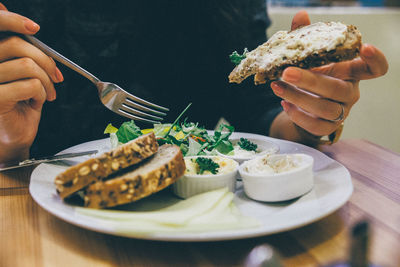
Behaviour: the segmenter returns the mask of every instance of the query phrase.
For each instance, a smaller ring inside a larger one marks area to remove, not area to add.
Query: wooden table
[[[364,140],[343,140],[334,145],[321,148],[324,153],[345,165],[350,171],[355,189],[350,201],[337,211],[315,223],[290,231],[263,237],[232,241],[195,243],[161,242],[130,239],[102,234],[82,229],[65,222],[51,215],[37,205],[29,195],[28,188],[31,169],[21,169],[0,174],[0,266],[130,266],[242,266],[246,256],[254,246],[265,243],[272,245],[279,251],[285,266],[316,266],[346,260],[349,246],[349,231],[354,224],[360,220],[365,219],[369,221],[371,227],[370,258],[373,263],[383,266],[400,266],[400,155]]]

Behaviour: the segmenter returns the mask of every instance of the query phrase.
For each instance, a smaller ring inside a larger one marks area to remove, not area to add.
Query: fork
[[[101,81],[92,74],[75,63],[60,54],[33,36],[27,35],[22,36],[29,42],[49,56],[85,77],[95,84],[98,90],[98,94],[101,101],[107,108],[120,115],[133,120],[138,120],[151,123],[159,123],[163,118],[158,116],[164,116],[169,109],[152,103],[135,96],[127,92],[114,83],[105,82]]]

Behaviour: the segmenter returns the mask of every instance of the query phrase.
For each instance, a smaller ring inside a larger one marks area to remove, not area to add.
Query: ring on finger
[[[329,120],[327,121],[334,122],[340,122],[344,120],[344,105],[340,103],[337,104],[339,104],[341,108],[341,112],[339,116],[335,119],[331,120]]]

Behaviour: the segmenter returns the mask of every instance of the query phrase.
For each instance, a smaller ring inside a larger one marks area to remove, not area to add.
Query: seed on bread
[[[285,31],[280,31],[276,33],[266,42],[247,54],[245,58],[234,69],[229,76],[229,82],[240,83],[249,76],[254,75],[254,80],[255,84],[260,84],[264,83],[268,80],[275,80],[280,78],[284,69],[290,66],[295,66],[303,68],[309,68],[316,67],[330,63],[353,59],[358,56],[361,46],[361,34],[354,25],[347,25],[337,22],[318,22],[289,32]]]
[[[153,155],[158,149],[158,145],[154,133],[153,132],[141,136],[127,143],[108,152],[106,152],[95,158],[92,158],[69,168],[65,171],[59,174],[55,179],[55,184],[61,198],[65,198],[82,189],[91,183],[105,178],[121,169],[126,168],[143,160]],[[78,177],[77,181],[74,179]],[[144,146],[147,149],[143,149]]]
[[[147,161],[139,163],[137,167],[130,169],[125,172],[122,170],[121,176],[113,177],[108,180],[94,182],[85,189],[85,206],[91,208],[100,208],[111,207],[127,203],[138,200],[163,189],[174,182],[182,176],[186,167],[184,162],[182,153],[179,147],[175,145],[164,145],[159,148],[157,153]],[[114,191],[116,192],[111,198],[109,192]]]

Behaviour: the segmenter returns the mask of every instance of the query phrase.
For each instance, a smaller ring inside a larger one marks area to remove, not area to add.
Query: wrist
[[[281,112],[274,120],[271,125],[269,133],[270,136],[275,138],[287,140],[295,142],[304,144],[309,146],[316,147],[319,142],[321,137],[313,135],[300,127],[293,123],[285,112]]]
[[[276,138],[283,139],[295,142],[304,144],[308,146],[315,147],[326,144],[330,145],[338,141],[341,135],[343,128],[343,123],[332,133],[326,136],[317,136],[310,133],[292,122],[285,112],[281,112],[273,121],[270,128],[269,135]]]
[[[320,143],[322,136],[320,136],[314,135],[304,129],[293,123],[294,126],[298,134],[299,138],[298,137],[298,142],[311,147],[318,147],[318,146]]]

